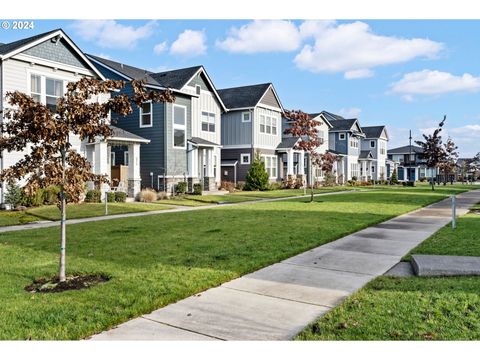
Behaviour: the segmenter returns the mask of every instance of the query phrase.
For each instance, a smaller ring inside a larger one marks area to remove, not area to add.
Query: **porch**
[[[286,137],[288,138],[283,138],[281,143],[277,147],[276,151],[278,155],[279,165],[278,177],[283,180],[287,180],[289,176],[296,177],[305,177],[305,170],[307,167],[305,154],[304,150],[300,150],[295,148],[296,144],[301,139],[292,137]]]
[[[188,140],[187,153],[188,190],[192,192],[194,183],[201,183],[204,191],[213,191],[218,189],[217,179],[218,163],[219,158],[217,150],[221,148],[220,145],[198,137],[193,137]]]

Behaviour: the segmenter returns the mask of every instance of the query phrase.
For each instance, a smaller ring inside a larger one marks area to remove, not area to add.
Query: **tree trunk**
[[[60,235],[61,239],[60,244],[59,274],[59,281],[63,283],[66,279],[66,261],[65,257],[66,251],[65,252],[66,244],[66,198],[64,190],[65,178],[65,173],[66,153],[64,149],[61,154],[62,158],[62,182],[60,194],[61,202],[61,231]]]
[[[434,181],[435,181],[433,177],[432,176],[431,180],[432,191],[436,190],[434,188]]]
[[[311,197],[310,202],[313,202],[314,200],[314,188],[313,183],[312,181],[311,188]]]

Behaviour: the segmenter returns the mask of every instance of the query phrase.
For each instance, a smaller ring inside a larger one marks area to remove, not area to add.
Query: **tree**
[[[315,120],[308,114],[303,112],[300,110],[294,110],[290,111],[286,111],[284,115],[286,118],[291,120],[287,129],[283,132],[299,138],[299,140],[294,148],[303,151],[308,154],[312,165],[321,166],[322,162],[321,154],[317,152],[318,147],[322,145],[323,141],[318,138],[318,128],[322,123],[321,121]],[[312,180],[310,185],[311,189],[311,197],[310,202],[313,202],[314,197],[313,184]]]
[[[437,129],[431,134],[427,135],[423,134],[424,141],[415,141],[416,144],[423,148],[423,152],[419,156],[420,158],[425,160],[427,167],[432,169],[436,169],[442,161],[444,161],[445,156],[445,152],[442,143],[442,139],[440,134],[443,126],[446,120],[446,114],[443,119],[439,124]],[[434,179],[432,174],[431,182],[432,190],[434,190]]]
[[[458,148],[450,137],[449,137],[443,147],[444,155],[443,159],[439,165],[439,169],[443,172],[443,184],[446,185],[448,176],[451,175],[455,167],[456,162],[458,158],[458,152],[456,151]]]
[[[244,188],[245,190],[250,191],[260,190],[261,191],[267,190],[269,187],[269,176],[265,168],[265,163],[261,160],[259,152],[257,152],[253,161],[246,176],[246,182]]]
[[[59,282],[66,281],[66,264],[65,260],[66,250],[66,201],[78,202],[84,191],[85,182],[92,181],[102,183],[108,182],[106,175],[96,175],[92,173],[91,165],[87,159],[73,149],[70,140],[71,135],[77,136],[83,141],[93,141],[108,138],[112,132],[107,120],[110,113],[125,116],[133,111],[131,101],[138,106],[147,101],[174,101],[171,91],[155,92],[146,92],[141,81],[131,81],[133,92],[131,97],[125,94],[113,95],[106,101],[98,101],[99,95],[117,91],[125,87],[126,82],[115,80],[102,80],[82,78],[80,81],[68,83],[65,95],[59,98],[55,108],[38,102],[31,97],[18,91],[6,93],[6,98],[11,107],[4,111],[6,121],[1,126],[0,151],[27,151],[23,158],[9,168],[3,170],[0,174],[0,181],[12,182],[24,178],[26,179],[25,192],[29,196],[38,190],[53,185],[59,186],[60,190],[57,205],[61,211],[59,269]]]
[[[315,159],[316,161],[315,165],[320,167],[324,174],[324,183],[329,186],[335,184],[336,182],[335,176],[332,174],[333,170],[333,165],[338,159],[337,155],[327,150],[324,154],[321,154]]]
[[[399,183],[398,182],[397,170],[395,167],[390,178],[390,183],[394,185]]]

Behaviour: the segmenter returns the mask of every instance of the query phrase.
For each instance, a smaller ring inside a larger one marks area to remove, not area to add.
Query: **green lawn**
[[[229,194],[232,196],[242,196],[262,198],[280,198],[296,196],[304,196],[304,188],[300,189],[282,189],[278,190],[258,191],[240,191]],[[330,192],[334,192],[347,190],[351,190],[350,188],[337,186],[338,187],[327,187],[316,189],[314,189],[314,193],[317,194]],[[308,187],[305,194],[310,195],[311,191]]]
[[[350,297],[340,306],[313,324],[296,337],[300,340],[475,340],[480,340],[480,277],[424,277],[396,278],[384,276],[372,281],[364,288]],[[470,213],[458,219],[456,230],[452,230],[449,224],[411,251],[411,254],[426,254],[480,256],[480,213]],[[480,209],[478,204],[474,209]]]
[[[290,199],[278,202],[249,204],[183,213],[170,213],[71,225],[67,226],[67,273],[101,273],[112,277],[109,282],[84,290],[45,294],[29,294],[22,289],[35,278],[52,276],[56,273],[58,262],[58,227],[0,234],[0,305],[0,339],[78,339],[102,331],[127,320],[224,282],[351,233],[365,227],[444,198],[445,194],[438,192],[432,193],[414,189],[407,192],[400,190],[384,190],[372,192],[342,193],[316,199],[310,204],[304,199]],[[459,192],[462,188],[449,188],[450,192]]]
[[[228,194],[226,195],[189,195],[185,198],[192,200],[214,204],[225,203],[238,203],[242,202],[258,200],[258,197],[248,196],[239,196],[232,194]]]
[[[24,213],[26,212],[18,211],[0,211],[0,227],[5,226],[19,225],[36,221],[40,220],[40,219],[34,216]]]

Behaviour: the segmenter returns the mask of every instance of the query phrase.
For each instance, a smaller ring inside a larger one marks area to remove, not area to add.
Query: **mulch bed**
[[[71,290],[78,290],[82,289],[89,288],[97,284],[109,281],[111,279],[108,276],[99,274],[90,274],[86,275],[73,275],[67,276],[67,279],[63,282],[59,282],[58,276],[51,278],[41,278],[34,280],[33,284],[27,285],[24,289],[31,293],[50,293],[61,292]]]

